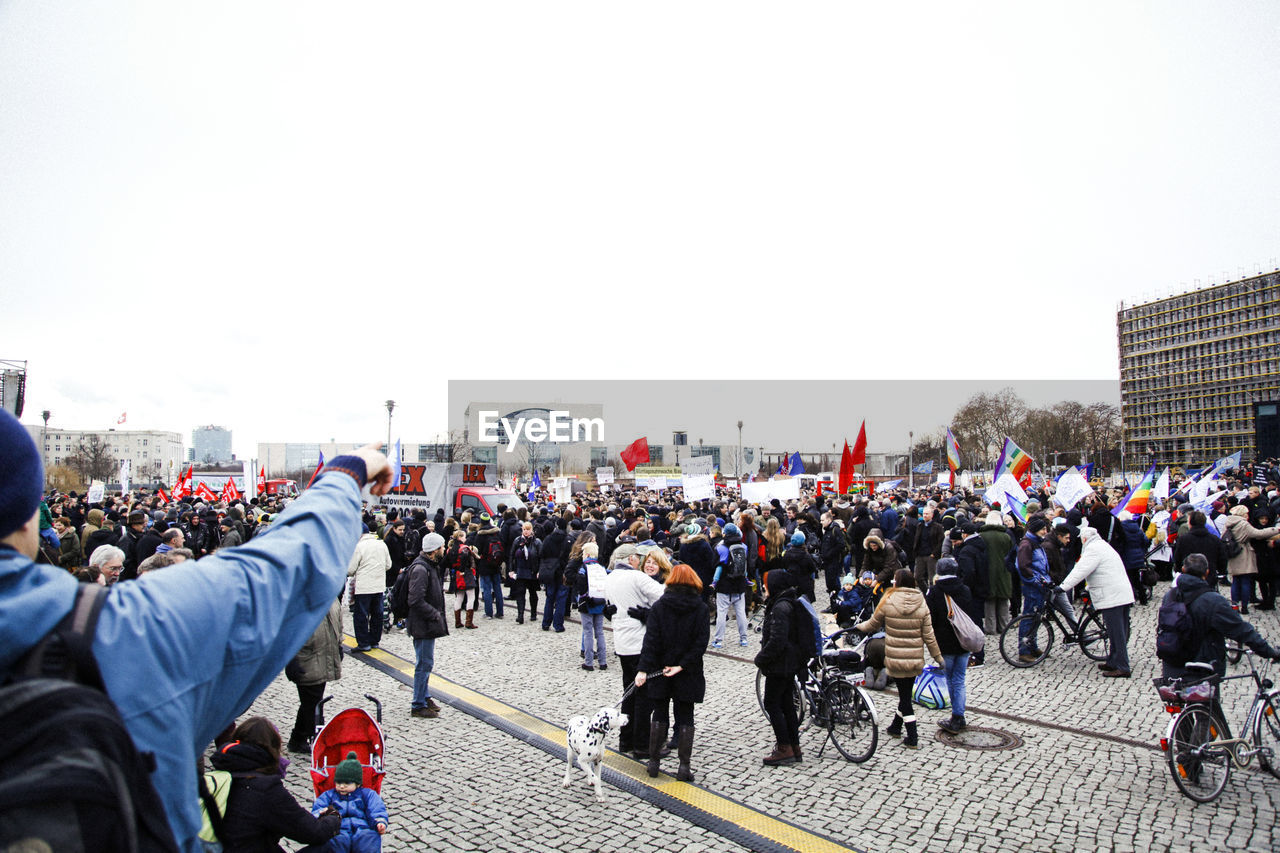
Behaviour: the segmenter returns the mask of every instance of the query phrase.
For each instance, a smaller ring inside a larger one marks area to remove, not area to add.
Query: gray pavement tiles
[[[755,701],[753,656],[760,636],[740,655],[707,655],[708,698],[698,709],[693,763],[698,785],[807,829],[867,851],[934,850],[1008,850],[1221,849],[1271,851],[1279,847],[1280,782],[1256,769],[1236,773],[1218,802],[1198,806],[1177,793],[1158,744],[1169,719],[1151,685],[1160,668],[1154,653],[1155,605],[1133,608],[1132,679],[1104,679],[1078,648],[1057,647],[1045,663],[1022,671],[1006,665],[989,637],[987,665],[968,674],[970,723],[1010,731],[1026,745],[997,753],[951,748],[933,739],[934,723],[950,713],[919,709],[922,748],[913,752],[882,735],[875,757],[861,766],[846,762],[829,746],[819,759],[817,732],[803,734],[805,762],[785,768],[766,768],[759,761],[771,745],[771,732]],[[361,694],[371,692],[384,702],[387,772],[384,791],[393,819],[384,850],[663,850],[734,851],[743,847],[609,785],[605,803],[597,805],[580,770],[569,789],[560,788],[564,757],[552,756],[448,706],[435,721],[408,718],[409,688],[348,656],[341,681],[330,685],[330,714],[343,707],[367,705]],[[580,629],[571,623],[565,633],[542,632],[537,624],[476,618],[481,630],[456,632],[436,643],[436,673],[556,724],[619,700],[622,690],[620,666],[588,673],[580,669]],[[296,691],[281,675],[256,701],[250,713],[266,714],[287,731],[296,709]],[[1232,723],[1241,719],[1252,696],[1252,681],[1240,680],[1225,688],[1224,703]],[[286,782],[300,802],[312,801],[306,762],[296,755]],[[1280,618],[1265,611],[1249,618],[1270,641],[1280,644]],[[399,631],[383,639],[382,648],[412,662],[409,638]],[[892,715],[897,696],[873,692],[884,726]]]

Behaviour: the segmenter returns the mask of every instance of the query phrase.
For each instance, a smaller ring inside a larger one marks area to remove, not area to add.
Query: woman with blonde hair
[[[657,777],[660,767],[661,749],[666,739],[670,718],[668,702],[673,702],[677,736],[679,767],[676,778],[681,781],[694,781],[690,763],[694,731],[694,705],[705,699],[706,681],[703,670],[703,658],[708,644],[710,632],[708,607],[701,597],[702,583],[691,566],[681,563],[672,568],[663,594],[652,606],[647,618],[645,635],[635,682],[637,689],[647,687],[647,694],[653,705],[649,736],[649,758],[647,770],[650,777]],[[649,681],[646,673],[659,671],[661,676]]]
[[[773,569],[782,567],[782,558],[787,548],[787,535],[775,517],[770,517],[766,524],[763,536],[765,543],[765,563],[761,570],[762,575]]]
[[[923,648],[927,646],[930,654],[940,666],[944,666],[944,659],[934,633],[929,609],[924,597],[917,588],[913,572],[901,567],[895,574],[893,587],[885,594],[870,619],[856,626],[857,632],[871,634],[885,630],[885,668],[897,685],[899,700],[897,712],[886,732],[892,737],[902,736],[905,723],[906,735],[902,745],[913,750],[918,748],[917,725],[912,703],[912,694],[916,677],[924,670]]]
[[[641,567],[644,573],[660,584],[665,584],[671,570],[672,565],[665,552],[660,548],[655,547],[648,550],[642,560]]]

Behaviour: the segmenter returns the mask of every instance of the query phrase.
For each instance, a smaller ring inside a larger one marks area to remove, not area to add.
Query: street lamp
[[[737,463],[735,467],[735,473],[740,485],[742,478],[743,455],[742,436],[743,422],[740,418],[737,422],[737,427],[739,434],[739,439]]]
[[[384,449],[389,454],[391,451],[391,428],[392,414],[395,407],[395,400],[388,399],[385,404],[388,414],[388,425],[387,442]]]
[[[46,409],[42,411],[42,416],[44,423],[42,446],[42,462],[46,475],[46,482],[47,484],[48,472],[47,447],[47,431],[48,425],[51,415],[51,411]]]
[[[913,431],[909,431],[909,453],[908,464],[909,472],[908,476],[909,484],[909,492],[914,491],[913,449]]]

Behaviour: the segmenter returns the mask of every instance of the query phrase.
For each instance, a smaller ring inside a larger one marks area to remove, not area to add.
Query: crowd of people
[[[77,494],[45,494],[34,445],[8,421],[0,424],[4,450],[22,461],[0,485],[0,589],[14,598],[0,613],[0,633],[17,640],[0,651],[0,674],[12,674],[30,650],[74,606],[76,582],[111,587],[100,623],[129,622],[93,645],[106,689],[140,748],[157,753],[156,788],[179,846],[192,850],[200,816],[193,808],[196,771],[190,759],[223,733],[216,763],[266,770],[288,752],[308,749],[315,699],[340,673],[344,599],[359,651],[377,648],[387,628],[406,630],[417,659],[409,714],[430,720],[442,712],[429,691],[437,639],[515,614],[515,623],[563,634],[576,613],[582,670],[609,670],[605,624],[610,622],[626,723],[619,744],[657,776],[664,756],[677,752],[677,778],[691,781],[696,705],[705,700],[704,655],[724,647],[731,616],[742,648],[749,645],[748,623],[760,615],[761,645],[754,661],[765,679],[764,703],[774,742],[763,763],[777,767],[803,761],[792,686],[815,652],[816,610],[867,636],[868,686],[896,689],[899,704],[887,732],[911,749],[921,745],[911,691],[929,656],[944,672],[952,705],[938,726],[957,734],[965,729],[966,674],[986,661],[963,646],[948,611],[958,607],[989,636],[1041,605],[1052,605],[1077,629],[1072,593],[1084,583],[1107,629],[1111,649],[1100,676],[1128,678],[1131,609],[1149,603],[1155,582],[1172,580],[1199,599],[1203,653],[1216,656],[1226,635],[1275,654],[1241,617],[1251,607],[1274,609],[1277,578],[1277,489],[1228,477],[1222,490],[1199,508],[1173,498],[1136,518],[1117,508],[1125,490],[1096,490],[1072,507],[1056,504],[1052,482],[1033,490],[1019,513],[974,494],[934,486],[870,496],[802,493],[798,500],[750,506],[724,487],[710,500],[685,502],[679,490],[586,490],[560,506],[543,492],[524,505],[483,513],[399,513],[359,499],[366,480],[379,495],[389,487],[390,467],[372,447],[333,461],[295,504],[272,496],[223,505],[140,494],[111,496],[92,506]],[[306,814],[264,805],[280,795],[270,781],[235,787],[230,808],[255,839],[278,833],[312,844],[338,837],[329,805]],[[298,687],[299,711],[289,740],[253,719],[225,729],[281,670]],[[172,675],[146,691],[136,688],[163,649]],[[367,808],[362,845],[386,829],[387,813]],[[40,619],[16,628],[13,613],[37,600],[45,604]],[[401,585],[407,606],[402,621],[389,612]],[[1030,633],[1020,636],[1019,655],[1038,656]],[[179,637],[153,627],[191,618]],[[254,823],[255,809],[297,822]],[[1229,582],[1230,604],[1212,590]],[[199,561],[199,573],[180,567],[182,561]]]

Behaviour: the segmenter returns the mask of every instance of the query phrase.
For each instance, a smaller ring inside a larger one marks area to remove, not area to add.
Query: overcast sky
[[[448,378],[1116,378],[1116,303],[1279,267],[1280,4],[1269,2],[877,4],[675,3],[52,3],[0,3],[0,358],[29,361],[28,423],[50,408],[55,426],[102,429],[127,410],[129,427],[182,431],[209,422],[233,428],[237,454],[253,454],[256,441],[356,440],[386,435],[385,399],[397,399],[397,433],[416,441],[445,428]]]

